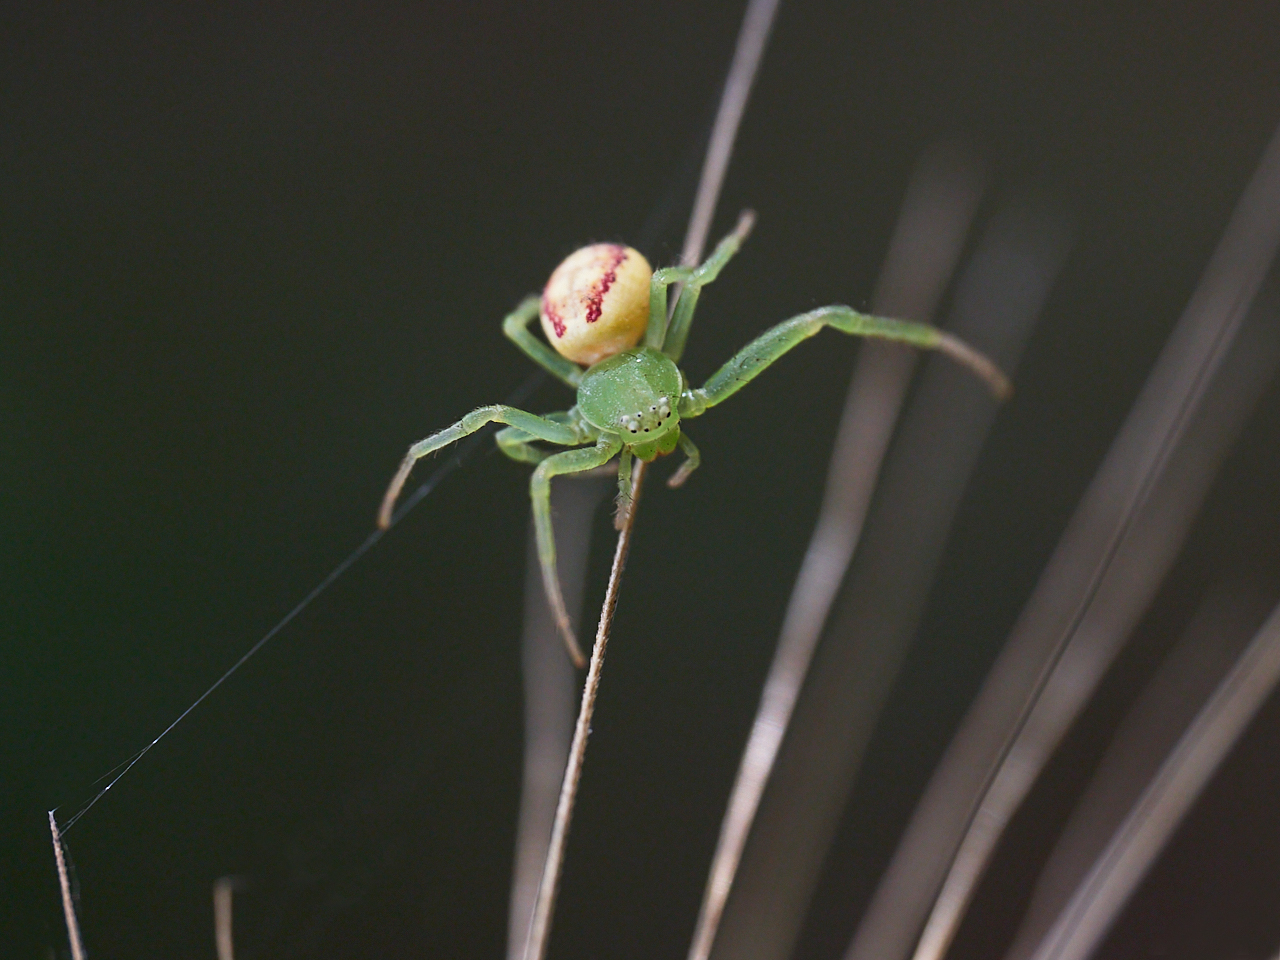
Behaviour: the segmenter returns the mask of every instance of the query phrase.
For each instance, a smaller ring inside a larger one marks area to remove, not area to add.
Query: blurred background
[[[599,239],[637,243],[656,264],[677,259],[703,149],[743,11],[728,3],[511,3],[183,7],[164,4],[11,6],[0,31],[0,624],[0,943],[4,957],[62,957],[66,944],[44,812],[70,813],[93,793],[93,779],[146,744],[368,534],[384,486],[408,443],[514,391],[531,367],[501,336],[500,317],[575,247]],[[1280,7],[1270,3],[855,4],[784,0],[740,134],[712,236],[750,205],[760,216],[750,243],[703,298],[683,365],[698,382],[765,326],[827,302],[867,307],[917,158],[938,140],[962,141],[987,167],[978,231],[1010,197],[1037,196],[1074,225],[1074,241],[963,496],[914,642],[884,706],[799,936],[796,957],[841,958],[918,799],[1186,303],[1280,119]],[[486,450],[448,480],[351,572],[180,726],[67,835],[93,958],[212,958],[211,884],[236,875],[238,957],[499,956],[504,948],[522,749],[520,649],[528,470]],[[704,465],[681,492],[651,483],[639,517],[570,844],[552,957],[676,957],[687,948],[726,800],[818,506],[857,342],[825,333],[694,427]],[[1013,939],[1037,875],[1119,723],[1210,593],[1224,587],[1268,610],[1280,595],[1280,395],[1272,385],[1251,412],[1157,597],[1003,839],[948,956],[999,957]],[[1267,957],[1280,945],[1280,697],[1261,710],[1113,928],[1099,957]],[[602,507],[588,565],[585,620],[595,621],[614,538]],[[526,406],[561,410],[568,392],[545,382]]]

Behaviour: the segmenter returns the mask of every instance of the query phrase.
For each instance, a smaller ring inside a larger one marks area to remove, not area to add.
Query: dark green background
[[[678,252],[701,147],[742,15],[738,3],[552,4],[512,2],[303,6],[13,5],[0,16],[0,956],[31,959],[65,947],[44,816],[51,805],[74,811],[98,776],[152,738],[368,533],[382,488],[407,443],[516,388],[530,365],[501,338],[499,317],[583,241],[640,238],[659,263]],[[705,298],[685,360],[698,380],[765,325],[825,302],[866,304],[916,157],[939,137],[963,136],[991,163],[991,202],[1028,187],[1053,197],[1076,220],[1077,240],[960,512],[925,629],[883,722],[843,833],[848,862],[831,871],[801,945],[804,957],[837,958],[910,809],[1193,287],[1280,116],[1280,6],[1273,3],[863,4],[784,1],[727,181],[717,233],[747,204],[761,215],[750,245]],[[453,477],[367,559],[169,737],[69,834],[93,958],[212,958],[211,881],[239,874],[239,957],[496,957],[502,952],[521,745],[518,641],[527,507],[525,469],[487,454]],[[832,335],[797,352],[697,429],[705,466],[682,492],[646,496],[606,672],[552,950],[556,957],[676,957],[686,948],[729,785],[815,511],[856,344]],[[1114,721],[1209,581],[1237,569],[1277,596],[1280,400],[1273,390],[1249,425],[1157,607],[1004,848],[957,945],[958,956],[997,956],[1055,830]],[[1110,956],[1265,956],[1280,939],[1280,704],[1269,704],[1108,942]],[[587,597],[599,602],[611,539],[602,513]],[[564,407],[565,392],[545,384],[532,407]]]

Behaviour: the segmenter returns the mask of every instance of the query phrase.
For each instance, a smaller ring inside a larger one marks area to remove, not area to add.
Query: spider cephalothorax
[[[634,455],[647,462],[674,449],[679,438],[679,417],[678,406],[682,383],[679,370],[671,359],[651,347],[636,347],[615,355],[596,364],[584,373],[578,389],[577,409],[585,421],[599,430],[615,432]]]
[[[383,500],[378,524],[385,528],[405,480],[417,460],[495,421],[509,425],[496,436],[499,448],[512,459],[537,465],[530,486],[541,569],[549,604],[575,664],[584,665],[560,591],[549,505],[550,479],[557,475],[592,470],[618,457],[619,500],[623,508],[630,500],[632,458],[648,461],[680,448],[686,458],[667,485],[679,487],[699,464],[699,451],[684,431],[683,423],[730,397],[797,344],[828,326],[849,334],[883,338],[944,352],[974,370],[1001,399],[1011,391],[1009,381],[989,359],[949,334],[925,324],[866,315],[845,306],[826,306],[779,323],[742,349],[700,388],[690,388],[678,365],[702,286],[713,281],[750,232],[754,217],[749,211],[703,265],[652,270],[643,256],[629,247],[599,243],[574,252],[554,271],[541,297],[531,295],[504,322],[504,332],[526,355],[577,392],[576,404],[566,411],[539,416],[504,405],[485,406],[410,448]],[[548,342],[537,339],[527,328],[539,316]],[[681,284],[675,307],[668,313],[668,287]],[[576,449],[553,453],[534,445],[538,441]]]

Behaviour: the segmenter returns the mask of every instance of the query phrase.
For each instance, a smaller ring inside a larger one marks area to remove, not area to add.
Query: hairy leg
[[[503,320],[503,332],[531,360],[569,386],[576,389],[580,382],[583,371],[581,367],[559,354],[555,350],[532,334],[528,327],[539,314],[540,298],[531,294],[516,309]]]
[[[537,464],[548,458],[553,453],[531,446],[538,438],[517,427],[508,427],[495,434],[495,441],[500,451],[509,458],[524,463]],[[580,436],[579,444],[593,442],[598,436],[598,432],[583,421],[575,409],[545,414],[544,419],[564,424],[578,431]]]
[[[627,516],[630,512],[632,500],[632,476],[633,456],[629,449],[624,447],[619,455],[618,470],[618,490],[614,523],[615,529],[622,530]]]
[[[530,488],[539,558],[545,590],[550,608],[571,657],[578,668],[586,666],[586,659],[578,645],[565,606],[557,572],[555,546],[550,507],[550,479],[557,475],[582,472],[604,465],[621,449],[622,443],[616,435],[603,434],[594,447],[558,453],[545,459],[532,474]]]
[[[734,394],[792,348],[828,326],[852,335],[872,337],[909,344],[924,349],[937,349],[970,369],[985,382],[997,398],[1006,399],[1013,390],[1010,382],[991,360],[950,334],[926,324],[871,316],[857,312],[846,306],[828,306],[801,315],[779,324],[752,341],[715,373],[702,388],[685,391],[681,398],[679,410],[681,418],[695,417]]]
[[[686,282],[693,272],[695,268],[674,266],[662,268],[653,273],[650,284],[650,302],[649,319],[644,344],[654,349],[662,349],[669,317],[668,302],[668,288],[674,284]]]
[[[532,446],[536,438],[515,427],[510,427],[500,430],[495,436],[496,444],[499,450],[509,458],[518,462],[537,465],[550,456],[551,452]]]
[[[660,349],[678,364],[682,355],[702,286],[714,281],[728,261],[736,254],[750,232],[754,222],[754,212],[744,210],[734,231],[723,239],[706,261],[688,274],[681,291]],[[665,288],[663,298],[665,308]]]
[[[566,446],[575,446],[587,441],[575,426],[546,419],[506,405],[492,405],[479,408],[449,427],[411,446],[386,492],[378,516],[378,525],[384,529],[389,526],[394,505],[416,461],[432,452],[464,438],[490,422],[501,422],[515,427],[534,438]]]

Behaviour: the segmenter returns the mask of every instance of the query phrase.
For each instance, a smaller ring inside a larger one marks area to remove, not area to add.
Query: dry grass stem
[[[1033,960],[1088,960],[1147,871],[1244,730],[1280,681],[1280,611],[1277,607],[1181,739],[1089,873],[1067,907],[1033,956]]]
[[[682,260],[687,266],[699,262],[704,249],[740,124],[774,20],[779,0],[750,0],[739,35],[733,59],[719,105],[701,175],[693,211],[682,251]]]
[[[72,960],[84,960],[84,952],[77,918],[71,893],[62,840],[53,810],[48,812],[48,817],[58,875],[65,922],[67,926]]]
[[[1120,831],[1124,819],[1130,815],[1196,717],[1237,662],[1266,619],[1275,599],[1256,587],[1244,586],[1233,575],[1211,589],[1180,637],[1122,721],[1042,869],[1006,960],[1030,960]]]
[[[215,883],[213,889],[213,897],[215,928],[215,943],[217,954],[217,960],[234,960],[233,917],[233,900],[235,881],[230,877],[221,877]]]
[[[524,691],[524,749],[522,781],[509,909],[507,957],[511,960],[521,960],[547,856],[558,799],[573,732],[579,675],[565,652],[564,645],[548,605],[537,556],[536,538],[530,523],[526,564],[524,626],[521,641],[521,668]],[[579,629],[590,540],[595,514],[607,491],[614,488],[605,467],[588,474],[559,478],[551,490],[553,522],[559,551],[557,563],[568,611]]]
[[[524,952],[524,960],[541,960],[546,949],[564,855],[602,667],[647,465],[639,460],[633,470],[631,505],[621,523],[610,575],[555,816],[546,861],[536,897]],[[750,0],[726,83],[708,149],[683,250],[683,260],[690,264],[700,259],[741,120],[778,5],[778,0]]]
[[[764,960],[780,960],[792,954],[825,858],[881,710],[916,633],[961,498],[999,408],[979,381],[945,357],[930,357],[894,438],[854,555],[826,620],[809,673],[750,835],[712,956]],[[1013,370],[1065,255],[1067,234],[1057,216],[1035,205],[1006,206],[985,230],[957,286],[948,327],[988,353],[1006,369]]]
[[[1240,427],[1239,410],[1202,429],[1194,451],[1185,439],[1280,245],[1280,133],[1269,146],[1197,288],[1119,434],[1076,511],[1002,653],[926,791],[876,898],[902,930],[918,930],[919,918],[928,917],[915,948],[915,960],[939,960],[947,950],[1004,828],[1150,601],[1178,551],[1226,445]],[[900,944],[874,952],[878,960],[892,960],[905,955]],[[908,889],[888,883],[897,869],[900,878],[913,876]],[[1170,471],[1170,459],[1181,449],[1184,462]]]
[[[820,514],[789,603],[778,644],[726,810],[690,951],[689,960],[705,960],[710,954],[748,834],[828,612],[850,561],[916,361],[915,351],[866,340],[862,345],[832,456]],[[920,163],[907,194],[874,301],[876,313],[929,321],[954,269],[983,189],[981,171],[953,150],[933,150]]]
[[[568,833],[580,780],[603,663],[635,521],[645,470],[641,461],[633,472],[632,506],[619,533],[608,584],[599,621],[554,821],[547,855],[523,953],[526,960],[541,960],[545,951],[556,900]]]

